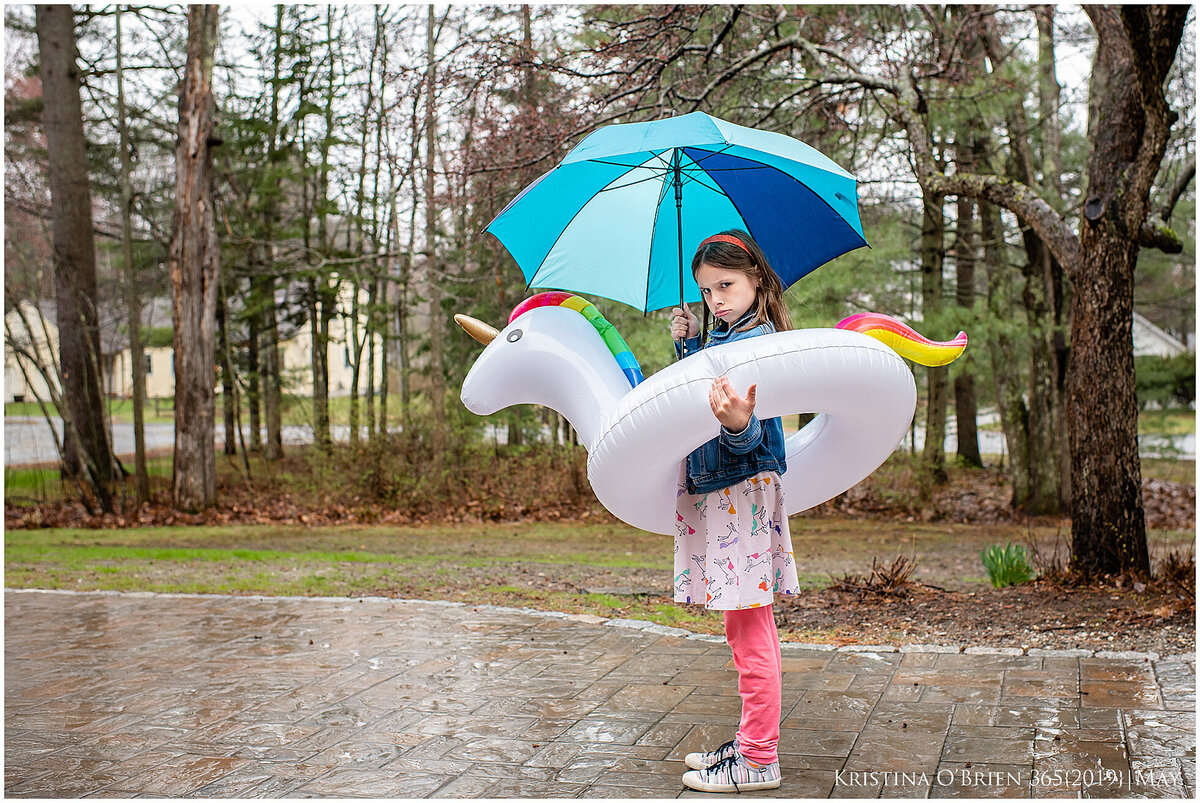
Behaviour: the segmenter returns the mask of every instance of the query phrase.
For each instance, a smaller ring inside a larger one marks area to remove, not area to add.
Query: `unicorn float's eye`
[[[515,329],[507,335],[507,341],[511,343],[520,340],[523,335],[522,329]]]

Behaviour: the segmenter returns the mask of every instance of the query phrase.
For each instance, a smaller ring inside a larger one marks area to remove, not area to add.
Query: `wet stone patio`
[[[591,617],[558,618],[516,610],[375,599],[353,600],[15,591],[5,592],[5,795],[12,797],[618,797],[706,797],[681,786],[682,755],[732,738],[740,706],[728,648],[721,642],[612,626]],[[783,652],[782,788],[752,797],[1193,797],[1195,793],[1195,656],[1162,660],[921,652],[855,652],[786,647]]]

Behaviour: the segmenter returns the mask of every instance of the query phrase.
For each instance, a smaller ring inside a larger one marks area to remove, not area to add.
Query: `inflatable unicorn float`
[[[817,413],[810,422],[785,440],[787,468],[781,479],[788,513],[798,513],[852,488],[882,464],[904,437],[916,409],[915,379],[903,357],[928,366],[949,364],[963,352],[968,338],[962,331],[951,342],[932,342],[897,320],[871,312],[845,318],[836,327],[778,332],[707,348],[644,379],[638,362],[617,330],[587,300],[563,292],[537,294],[516,306],[502,331],[462,314],[454,319],[486,347],[466,375],[460,396],[466,408],[482,416],[520,403],[541,404],[566,416],[588,451],[587,475],[598,499],[614,516],[637,528],[663,534],[675,533],[675,502],[687,454],[719,434],[720,425],[708,404],[708,391],[715,377],[726,375],[738,393],[757,383],[756,415],[761,419],[799,413]]]

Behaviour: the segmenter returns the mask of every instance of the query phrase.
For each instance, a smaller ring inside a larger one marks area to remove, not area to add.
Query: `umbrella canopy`
[[[613,299],[645,311],[700,301],[699,291],[683,256],[692,254],[703,239],[719,231],[738,227],[751,233],[786,287],[835,257],[866,244],[858,215],[856,178],[810,146],[785,135],[751,129],[698,112],[651,122],[605,126],[586,136],[561,163],[528,186],[485,228],[499,239],[519,265],[530,287],[561,289]]]

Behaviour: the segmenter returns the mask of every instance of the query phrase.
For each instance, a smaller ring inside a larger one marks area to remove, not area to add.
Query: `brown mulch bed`
[[[918,644],[1155,652],[1162,656],[1195,652],[1195,599],[1165,580],[1146,584],[1120,580],[1074,589],[1041,581],[1003,589],[947,590],[917,582],[905,583],[891,594],[855,593],[830,589],[802,589],[797,595],[776,597],[776,618],[783,640],[798,642],[901,645]],[[488,595],[487,587],[512,586],[536,592],[603,593],[630,599],[629,607],[606,610],[603,615],[619,618],[641,618],[644,609],[671,604],[669,573],[661,570],[559,566],[535,563],[515,563],[482,567],[457,567],[437,589],[436,598],[478,603],[515,604],[505,595]],[[690,629],[718,634],[723,632],[721,613],[686,605],[689,611],[703,618]],[[401,582],[392,587],[371,590],[370,594],[407,598],[426,598],[430,590]],[[518,604],[562,610],[572,606],[566,597],[542,603],[537,593],[524,595]]]
[[[897,597],[886,597],[822,590],[782,599],[776,606],[780,627],[800,632],[831,629],[837,634],[836,643],[979,645],[1002,647],[1081,648],[1096,650],[1132,650],[1170,655],[1196,651],[1195,601],[1173,589],[1152,585],[1139,592],[1130,587],[1107,586],[1066,589],[1042,581],[1003,589],[988,588],[973,592],[949,591],[918,586]]]

